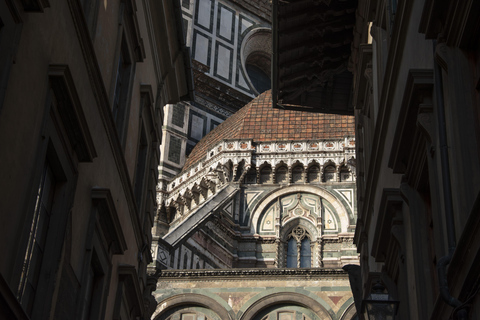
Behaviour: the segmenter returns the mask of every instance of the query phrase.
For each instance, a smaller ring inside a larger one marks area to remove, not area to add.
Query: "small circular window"
[[[249,32],[243,40],[241,51],[242,63],[244,70],[244,74],[247,75],[247,82],[256,95],[268,90],[271,88],[271,55],[272,53],[271,30],[266,28],[258,28]]]

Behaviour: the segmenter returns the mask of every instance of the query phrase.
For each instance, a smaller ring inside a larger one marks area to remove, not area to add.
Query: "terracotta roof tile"
[[[272,108],[272,104],[271,91],[267,91],[253,100],[248,104],[222,123],[209,133],[196,145],[187,159],[183,170],[186,170],[206,156],[207,151],[223,139],[251,139],[256,142],[266,141],[287,140],[303,140],[324,139],[341,138],[354,135],[354,116],[349,116],[304,112],[278,109]]]

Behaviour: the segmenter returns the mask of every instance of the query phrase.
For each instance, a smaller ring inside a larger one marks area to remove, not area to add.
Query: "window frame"
[[[110,87],[110,102],[112,114],[112,119],[115,124],[121,147],[125,147],[129,121],[132,92],[136,69],[136,62],[142,62],[145,58],[145,50],[143,42],[140,36],[136,5],[134,0],[122,0],[120,4],[119,13],[119,27],[117,37],[116,53],[112,68],[114,76],[112,76]],[[128,67],[128,75],[123,74],[122,79],[125,89],[119,93],[118,86],[118,74],[120,65],[122,61],[122,56]],[[121,100],[119,107],[115,106],[116,100]],[[119,112],[117,117],[116,112]]]
[[[32,318],[41,318],[50,313],[54,303],[54,294],[61,274],[62,264],[62,258],[68,221],[70,216],[76,188],[78,174],[77,169],[79,162],[91,162],[96,155],[93,141],[74,84],[73,78],[67,65],[49,65],[49,80],[45,102],[42,130],[38,138],[36,154],[37,163],[30,176],[31,186],[26,198],[30,200],[25,209],[23,228],[20,232],[18,253],[12,266],[12,275],[13,281],[19,289],[22,273],[37,198],[38,190],[45,165],[50,164],[57,184],[55,188],[56,198],[53,203],[51,217],[46,238],[44,257],[39,265],[40,277],[38,281],[37,292],[42,292],[42,295],[36,296],[33,302],[32,312],[28,315]]]
[[[32,318],[40,318],[51,311],[55,288],[56,278],[59,274],[59,269],[67,222],[76,187],[77,173],[77,157],[69,142],[68,144],[63,137],[67,135],[57,108],[57,102],[51,89],[46,100],[43,135],[39,139],[37,158],[45,160],[39,162],[33,171],[31,179],[32,185],[29,196],[30,200],[25,218],[20,243],[20,247],[14,267],[14,278],[19,280],[16,288],[20,289],[23,265],[28,244],[28,240],[33,219],[38,191],[44,168],[47,164],[51,166],[54,177],[56,181],[55,193],[50,220],[48,224],[48,232],[46,236],[43,257],[38,267],[39,277],[36,292],[42,292],[41,296],[37,294],[33,300],[31,310],[25,310],[19,290],[17,293],[17,298],[28,315]]]

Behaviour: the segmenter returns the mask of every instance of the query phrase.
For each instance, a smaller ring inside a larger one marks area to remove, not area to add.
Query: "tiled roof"
[[[183,170],[186,170],[206,156],[207,151],[220,141],[226,139],[251,139],[255,142],[268,141],[279,141],[328,139],[341,138],[354,135],[354,117],[330,114],[313,113],[278,109],[272,108],[272,102],[271,91],[267,91],[253,100],[209,133],[196,145],[187,159]]]

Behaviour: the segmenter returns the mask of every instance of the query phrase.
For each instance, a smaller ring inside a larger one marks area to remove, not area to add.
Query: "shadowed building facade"
[[[146,267],[150,261],[151,229],[156,211],[155,192],[158,176],[159,150],[164,105],[191,99],[191,77],[188,71],[188,53],[182,39],[181,11],[171,1],[35,0],[31,1],[1,0],[0,8],[0,255],[0,319],[148,319],[154,307],[151,294],[156,282],[147,276]]]

